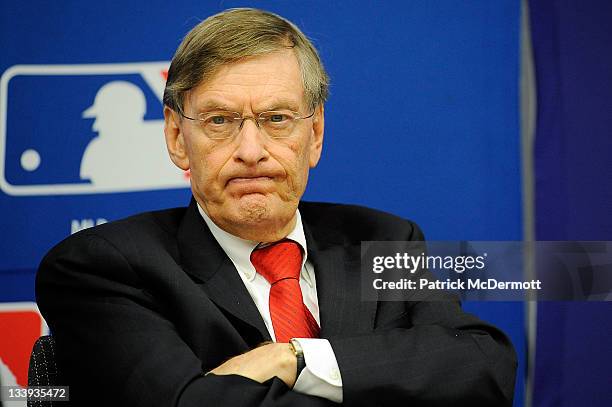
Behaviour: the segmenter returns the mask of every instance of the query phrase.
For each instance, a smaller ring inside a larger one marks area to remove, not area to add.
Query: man
[[[317,165],[322,151],[328,78],[313,46],[293,24],[275,15],[254,9],[235,9],[210,17],[192,30],[178,48],[170,68],[164,97],[165,133],[170,158],[181,169],[190,170],[193,199],[189,207],[144,214],[84,231],[59,244],[42,262],[37,281],[38,302],[57,340],[59,363],[65,371],[73,400],[84,405],[175,406],[331,406],[341,403],[348,405],[511,405],[516,361],[513,349],[502,332],[461,311],[456,301],[409,302],[362,302],[360,288],[360,242],[371,240],[422,240],[423,235],[414,223],[361,207],[300,202],[307,183],[309,169]]]

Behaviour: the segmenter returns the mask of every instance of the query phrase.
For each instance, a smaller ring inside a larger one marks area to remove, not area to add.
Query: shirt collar
[[[258,246],[260,242],[243,239],[227,232],[216,225],[198,203],[197,207],[200,214],[209,228],[214,237],[222,248],[238,269],[248,281],[252,281],[255,276],[255,269],[250,260],[251,252]],[[302,271],[301,275],[311,287],[313,279],[310,277],[310,270],[304,266],[307,259],[307,245],[300,213],[299,210],[296,210],[296,223],[294,229],[285,237],[301,245],[304,255],[302,261]],[[250,273],[244,273],[244,270],[250,270]]]

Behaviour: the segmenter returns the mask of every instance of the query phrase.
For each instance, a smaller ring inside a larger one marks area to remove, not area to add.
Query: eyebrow
[[[278,99],[271,101],[271,103],[267,104],[268,107],[264,109],[266,111],[284,109],[288,109],[294,111],[299,111],[299,105],[296,101],[288,99]]]
[[[210,100],[197,107],[196,111],[201,112],[203,112],[213,110],[234,111],[236,110],[231,108],[230,109],[229,105],[213,100]]]

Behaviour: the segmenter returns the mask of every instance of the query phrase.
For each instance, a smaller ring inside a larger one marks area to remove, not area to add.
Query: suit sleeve
[[[341,371],[345,403],[354,406],[371,405],[375,401],[381,406],[395,406],[400,400],[411,405],[444,406],[503,406],[512,404],[516,359],[512,347],[502,333],[467,314],[462,315],[458,304],[449,302],[424,302],[413,305],[409,316],[403,321],[397,321],[398,327],[377,330],[370,334],[348,338],[330,338]]]
[[[56,247],[42,261],[37,278],[37,301],[56,339],[59,366],[65,382],[69,384],[72,405],[177,406],[181,407],[230,406],[279,406],[332,406],[333,402],[291,391],[278,377],[262,384],[240,376],[203,376],[202,363],[182,337],[190,333],[179,332],[171,320],[170,311],[161,309],[158,301],[145,289],[138,272],[138,266],[129,263],[119,249],[105,239],[90,232],[73,236]]]
[[[437,298],[433,301],[424,301],[399,303],[383,302],[378,304],[377,323],[373,331],[350,337],[329,338],[337,359],[342,378],[344,402],[352,406],[366,406],[370,405],[387,406],[407,405],[416,406],[512,406],[517,361],[513,346],[501,331],[462,311],[459,302],[448,294],[438,293],[448,298]],[[412,225],[411,232],[405,240],[425,240],[418,226]]]

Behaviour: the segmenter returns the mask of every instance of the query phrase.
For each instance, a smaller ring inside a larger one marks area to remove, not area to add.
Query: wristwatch
[[[289,345],[297,360],[297,364],[296,381],[299,376],[301,372],[306,366],[304,357],[303,350],[299,342],[294,338],[289,340]]]

